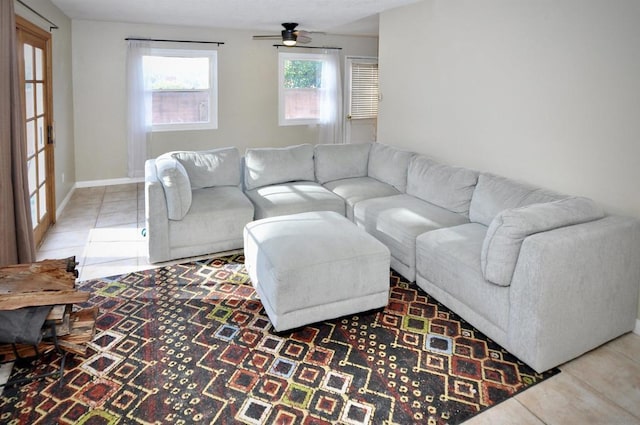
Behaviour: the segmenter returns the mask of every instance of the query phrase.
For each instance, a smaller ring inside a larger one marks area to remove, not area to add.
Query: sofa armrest
[[[164,261],[170,259],[169,228],[169,223],[167,203],[164,191],[162,184],[158,178],[154,159],[150,159],[145,162],[145,220],[149,262],[154,263]]]
[[[539,371],[546,370],[576,357],[634,328],[637,313],[640,278],[640,222],[632,218],[609,216],[602,219],[583,224],[565,227],[529,236],[523,242],[511,285],[508,334],[509,348],[515,355]]]

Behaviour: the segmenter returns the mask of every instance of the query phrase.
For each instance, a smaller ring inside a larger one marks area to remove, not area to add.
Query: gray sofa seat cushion
[[[533,204],[523,207],[504,210],[495,217],[489,227],[483,245],[481,255],[482,272],[485,279],[498,285],[510,286],[522,243],[527,236],[567,226],[593,221],[604,217],[604,210],[590,199],[579,197],[573,197],[553,202]]]
[[[407,187],[406,193],[433,204],[468,217],[470,203],[478,178],[478,172],[466,168],[454,167],[438,163],[423,156],[414,156],[411,161],[408,168]]]
[[[305,144],[279,148],[259,148],[247,149],[245,156],[245,168],[244,179],[246,190],[251,190],[256,188],[273,184],[277,184],[296,181],[315,181],[314,160],[313,158],[314,150],[313,146],[309,144]]]
[[[164,190],[167,206],[167,212],[169,220],[181,220],[186,215],[190,208],[192,203],[192,191],[191,186],[187,172],[183,165],[176,159],[167,154],[158,157],[155,162],[156,172],[157,178],[161,183]]]
[[[471,221],[489,226],[494,217],[502,211],[506,209],[515,208],[536,203],[550,202],[562,199],[569,197],[568,196],[540,188],[521,182],[488,173],[481,173],[478,178],[478,182],[474,191],[470,206],[469,216]]]
[[[369,152],[371,147],[369,142],[364,144],[324,144],[316,145],[314,149],[314,156],[316,181],[322,184],[331,181],[350,178],[363,177],[367,176]]]
[[[259,219],[264,218],[297,213],[317,211],[334,211],[344,216],[345,214],[345,201],[339,196],[315,182],[294,182],[282,184],[266,186],[244,192],[253,203],[255,207],[255,219]]]
[[[468,218],[406,194],[399,195],[369,199],[356,204],[354,210],[354,222],[386,245],[390,250],[392,267],[410,281],[415,281],[416,249],[416,236],[440,228],[454,226],[468,222]]]
[[[241,161],[238,149],[234,147],[221,148],[203,151],[181,151],[171,152],[171,156],[177,159],[185,168],[189,177],[192,189],[219,186],[239,186],[241,182]]]
[[[190,210],[183,220],[169,222],[169,239],[171,243],[172,249],[184,247],[210,244],[213,239],[211,235],[215,235],[215,240],[220,241],[237,239],[242,240],[244,226],[253,219],[254,208],[252,204],[238,187],[230,186],[217,187],[197,189],[193,191],[193,202]]]
[[[346,217],[353,221],[354,217],[353,210],[356,203],[367,199],[397,195],[401,193],[397,189],[392,186],[370,177],[362,177],[358,178],[350,178],[339,180],[335,180],[324,184],[325,187],[338,195],[345,200],[346,206]]]
[[[488,321],[504,331],[507,330],[509,310],[509,287],[501,287],[488,282],[483,278],[480,261],[480,255],[487,228],[477,223],[468,223],[462,225],[436,230],[422,234],[416,240],[416,247],[417,257],[416,270],[419,275],[464,304]]]
[[[368,176],[393,186],[401,192],[406,192],[407,177],[407,173],[409,162],[415,154],[411,152],[405,151],[386,145],[378,143],[374,143],[371,147],[368,165]]]

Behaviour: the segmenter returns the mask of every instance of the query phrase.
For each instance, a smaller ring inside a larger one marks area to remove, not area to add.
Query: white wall
[[[379,140],[416,150],[448,162],[494,172],[569,193],[589,196],[603,203],[609,210],[640,217],[640,3],[636,0],[484,0],[426,0],[420,3],[383,14],[380,27],[380,75],[383,100],[380,105]]]
[[[73,110],[72,61],[71,20],[48,0],[35,0],[27,3],[36,11],[56,24],[59,28],[51,31],[52,39],[53,114],[56,133],[56,141],[54,149],[56,206],[60,205],[72,188],[75,181],[75,157],[73,125]],[[49,31],[50,24],[45,21],[15,1],[16,14]]]
[[[381,16],[379,57],[382,100],[380,105],[379,140],[429,155],[444,162],[497,173],[567,193],[592,197],[612,212],[640,217],[640,2],[636,0],[425,0],[420,3],[385,13]]]
[[[73,20],[73,54],[76,157],[76,176],[78,181],[109,179],[126,177],[127,156],[126,133],[126,86],[125,75],[126,43],[124,38],[131,36],[172,39],[208,40],[225,42],[218,50],[219,117],[217,130],[209,130],[153,133],[149,156],[154,157],[171,150],[194,150],[233,145],[244,151],[245,147],[268,146],[282,146],[301,143],[315,143],[317,139],[316,129],[305,126],[278,127],[277,52],[273,41],[252,41],[253,32],[226,30]],[[313,45],[343,47],[342,55],[356,55],[377,56],[377,38],[326,36],[316,35]]]

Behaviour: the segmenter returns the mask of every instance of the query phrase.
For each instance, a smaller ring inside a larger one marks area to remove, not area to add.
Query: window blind
[[[377,118],[378,110],[378,63],[359,63],[355,62],[352,64],[351,99],[350,114],[352,119],[364,119]]]

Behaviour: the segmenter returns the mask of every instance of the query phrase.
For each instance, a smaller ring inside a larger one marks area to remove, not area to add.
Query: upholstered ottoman
[[[246,225],[244,231],[245,264],[253,284],[276,331],[283,331],[316,322],[387,306],[389,295],[390,252],[387,247],[338,213],[325,211],[295,214],[257,220]]]

